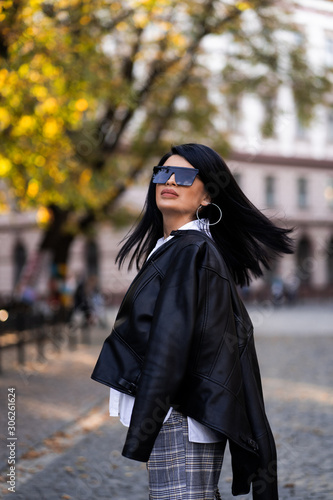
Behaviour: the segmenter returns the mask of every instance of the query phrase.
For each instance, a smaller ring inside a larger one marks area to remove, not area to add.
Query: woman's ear
[[[206,192],[205,196],[201,202],[201,205],[204,206],[209,206],[207,205],[211,204],[211,198],[209,194],[207,193]]]

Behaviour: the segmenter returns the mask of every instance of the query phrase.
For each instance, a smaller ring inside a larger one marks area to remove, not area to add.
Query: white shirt
[[[134,397],[120,392],[110,387],[109,411],[111,416],[120,416],[120,421],[124,426],[129,427],[135,400]],[[209,428],[201,424],[192,418],[187,416],[189,435],[189,441],[199,443],[212,443],[222,441],[219,435]],[[208,219],[199,220],[195,220],[186,224],[178,229],[187,230],[191,229],[204,231],[207,235],[211,237],[209,229],[209,223]],[[163,237],[158,240],[154,248],[148,257],[148,258],[162,245],[174,237],[171,235],[164,239]],[[172,408],[170,408],[164,420],[166,422],[172,412]]]

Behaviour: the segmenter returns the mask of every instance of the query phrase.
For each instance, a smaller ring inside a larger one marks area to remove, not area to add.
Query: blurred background
[[[3,306],[14,299],[30,303],[44,301],[44,308],[72,307],[76,288],[91,277],[108,302],[117,302],[135,274],[119,273],[114,264],[119,242],[139,215],[143,205],[152,167],[172,143],[197,142],[212,146],[225,158],[241,187],[255,205],[278,222],[295,228],[296,254],[285,258],[245,293],[250,297],[267,297],[270,293],[293,301],[296,296],[327,297],[333,294],[333,104],[332,96],[333,32],[332,26],[333,5],[331,1],[260,2],[208,1],[193,2],[153,1],[8,1],[2,2],[1,13],[0,128],[1,132],[0,173],[0,300]]]
[[[120,301],[137,271],[118,270],[114,263],[120,242],[140,215],[153,166],[172,144],[196,142],[211,146],[223,156],[247,197],[262,211],[282,226],[294,227],[295,253],[275,262],[270,271],[242,291],[256,328],[264,364],[265,386],[269,388],[278,428],[287,415],[280,417],[284,400],[291,418],[290,401],[300,393],[309,406],[299,411],[311,416],[311,404],[324,404],[322,426],[329,422],[327,410],[332,403],[332,373],[328,356],[333,326],[333,0],[258,1],[210,0],[44,0],[5,0],[0,5],[0,368],[4,385],[13,381],[22,389],[22,418],[30,422],[22,447],[22,454],[36,441],[30,437],[38,427],[43,438],[73,419],[74,411],[85,412],[78,394],[92,405],[104,398],[105,388],[82,387],[82,376],[87,378]],[[286,455],[284,483],[292,498],[308,499],[305,489],[297,496],[293,488],[298,478],[288,478],[294,449],[293,468],[304,451],[293,439],[281,449]],[[37,401],[45,401],[52,415],[43,428]],[[69,347],[57,361],[54,366],[54,355],[64,346]],[[297,344],[303,362],[290,356]],[[22,498],[45,498],[37,493],[24,493]],[[282,372],[274,372],[275,352]],[[264,335],[280,336],[273,345]],[[327,479],[322,479],[322,490],[328,492]],[[298,335],[310,337],[300,346]],[[70,383],[66,373],[81,386]],[[54,498],[76,498],[65,494]],[[315,365],[314,351],[321,367]],[[302,426],[310,429],[314,421]],[[81,492],[77,498],[89,498]],[[325,493],[318,498],[332,498]]]

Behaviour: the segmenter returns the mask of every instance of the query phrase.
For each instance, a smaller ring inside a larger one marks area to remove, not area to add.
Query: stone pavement
[[[7,403],[7,387],[16,387],[17,406],[16,487],[16,493],[8,492],[7,475],[9,471],[7,440],[7,411],[0,414],[1,446],[0,450],[2,477],[0,497],[24,500],[55,499],[79,500],[92,499],[124,500],[129,498],[148,500],[145,464],[128,460],[120,455],[126,430],[117,420],[108,416],[108,389],[89,378],[103,340],[108,332],[96,329],[91,345],[80,345],[76,351],[63,350],[59,355],[49,351],[44,365],[33,361],[23,370],[8,361],[4,374],[0,377],[1,401]],[[332,358],[333,336],[333,304],[303,304],[289,308],[272,308],[268,302],[257,306],[250,306],[249,310],[256,329],[256,344],[263,381],[267,413],[276,439],[278,454],[280,500],[333,500],[333,368]],[[221,476],[220,487],[223,499],[232,499],[230,457],[227,451]],[[251,495],[234,497],[249,500]]]

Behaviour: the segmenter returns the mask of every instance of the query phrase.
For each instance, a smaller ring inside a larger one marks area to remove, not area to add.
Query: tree
[[[244,90],[253,91],[270,103],[283,79],[279,66],[279,46],[275,34],[281,29],[296,29],[286,21],[282,2],[271,0],[234,1],[208,0],[127,0],[119,2],[108,0],[69,0],[47,1],[7,0],[2,2],[0,43],[1,71],[0,129],[1,133],[0,176],[4,178],[8,190],[1,190],[0,207],[11,205],[21,210],[31,207],[48,207],[42,211],[47,226],[39,248],[51,250],[53,262],[64,270],[70,244],[77,233],[88,229],[95,221],[114,217],[115,202],[154,157],[168,149],[171,142],[195,141],[208,143],[223,154],[228,148],[227,139],[215,125],[223,111],[212,97],[212,87],[222,95],[229,95],[228,103],[232,107]],[[300,115],[306,121],[310,117],[313,107],[330,85],[328,79],[308,74],[306,93],[300,91],[296,78],[307,69],[305,56],[300,46],[285,46],[291,55],[288,77],[293,83]],[[221,54],[221,70],[212,73],[207,64],[210,47],[222,35],[227,36],[232,50]],[[274,106],[268,106],[266,133],[272,131]],[[308,102],[309,91],[313,98]]]

